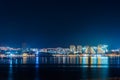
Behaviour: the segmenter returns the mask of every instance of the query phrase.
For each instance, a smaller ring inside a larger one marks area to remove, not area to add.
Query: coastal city
[[[3,47],[5,46],[0,47],[0,57],[7,57],[5,56],[10,57],[11,55],[11,57],[15,56],[13,57],[19,57],[17,56],[21,57],[34,56],[119,56],[120,50],[120,49],[115,49],[109,50],[108,47],[110,46],[106,45],[103,45],[101,44],[97,46],[84,46],[80,45],[74,46],[76,45],[70,45],[70,47],[68,48],[56,47],[58,48],[40,48],[42,49],[36,48],[19,48],[7,47]]]

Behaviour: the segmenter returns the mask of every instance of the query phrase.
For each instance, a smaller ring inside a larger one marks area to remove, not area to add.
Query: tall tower
[[[76,53],[76,49],[75,45],[70,45],[70,50],[72,53]]]
[[[82,47],[83,46],[79,45],[77,47],[77,53],[82,53]]]

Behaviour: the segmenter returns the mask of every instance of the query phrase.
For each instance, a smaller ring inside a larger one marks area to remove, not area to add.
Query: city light
[[[32,57],[37,56],[44,55],[48,56],[46,55],[57,56],[94,56],[98,57],[102,56],[100,57],[105,56],[119,56],[120,54],[117,53],[120,53],[120,49],[114,49],[108,50],[108,45],[104,45],[100,44],[97,46],[91,46],[87,45],[89,46],[75,45],[70,45],[70,47],[68,48],[56,47],[58,48],[40,48],[42,49],[36,48],[24,48],[26,49],[20,48],[4,47],[5,46],[0,47],[0,54],[1,52],[0,57],[8,56],[15,57],[19,56],[17,57],[25,57],[34,56]]]

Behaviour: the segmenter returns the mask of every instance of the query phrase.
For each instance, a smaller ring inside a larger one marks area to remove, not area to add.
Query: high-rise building
[[[94,47],[93,47],[88,46],[84,47],[84,53],[88,54],[89,53],[93,54],[96,53]]]
[[[79,45],[77,47],[77,53],[82,53],[82,47],[83,46]]]
[[[90,52],[91,54],[95,54],[96,52],[94,47],[90,47]]]
[[[106,53],[108,51],[107,47],[109,46],[105,45],[98,45],[97,49],[97,53]]]
[[[101,50],[102,45],[98,45],[97,49],[97,53],[104,53],[102,49]]]
[[[72,53],[76,53],[76,49],[75,45],[70,45],[70,50]]]
[[[83,47],[84,53],[90,53],[90,51],[89,46],[85,46],[84,49]]]

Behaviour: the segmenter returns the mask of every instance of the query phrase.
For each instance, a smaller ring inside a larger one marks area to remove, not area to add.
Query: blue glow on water
[[[12,67],[12,58],[10,58],[10,67]]]
[[[17,58],[15,63],[18,64],[18,61]]]
[[[88,64],[88,57],[83,57],[82,60],[83,63],[81,64]]]
[[[120,67],[120,57],[30,57],[16,58],[8,57],[10,58],[1,58],[0,60],[0,64],[9,64],[9,67],[12,67],[14,63],[15,64],[35,64],[36,66],[40,64],[70,64],[68,65],[76,64],[82,67],[82,66],[95,67],[95,66],[98,67],[103,67],[101,66],[106,67],[104,66],[108,67],[112,66],[117,65],[117,67]]]
[[[108,57],[101,57],[101,64],[108,64]]]
[[[35,57],[35,62],[36,74],[35,72],[36,75],[35,80],[39,80],[38,70],[39,72],[38,67],[39,69],[39,57]]]
[[[39,57],[36,57],[36,63],[35,61],[36,65],[36,68],[39,68]]]
[[[10,57],[10,63],[8,75],[8,80],[13,80],[12,78],[13,74],[12,76],[13,72],[12,65],[13,64],[12,59],[12,57]]]
[[[97,57],[91,57],[92,61],[91,64],[97,64]]]
[[[36,64],[39,64],[39,57],[36,57]]]

